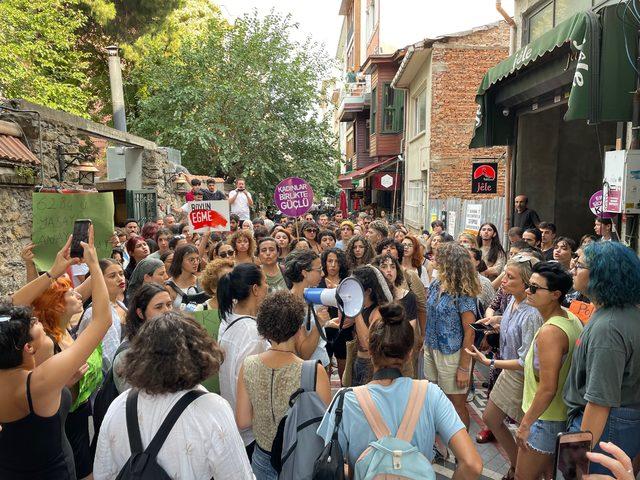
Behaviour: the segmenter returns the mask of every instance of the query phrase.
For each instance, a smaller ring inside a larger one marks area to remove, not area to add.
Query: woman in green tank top
[[[571,362],[574,345],[582,330],[582,324],[573,314],[563,309],[561,305],[565,296],[572,286],[572,277],[558,262],[543,262],[534,265],[527,292],[527,302],[538,309],[545,322],[537,333],[525,359],[524,371],[525,375],[522,405],[522,409],[525,413],[516,434],[518,453],[516,472],[516,478],[527,479],[551,478],[557,434],[566,430],[567,416],[567,409],[562,397],[562,393]]]

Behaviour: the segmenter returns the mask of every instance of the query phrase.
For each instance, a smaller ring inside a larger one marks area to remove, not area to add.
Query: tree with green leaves
[[[232,180],[238,177],[246,178],[251,189],[269,203],[276,183],[289,176],[299,176],[308,180],[320,195],[333,194],[335,189],[335,163],[339,155],[327,119],[319,118],[317,113],[322,98],[321,81],[329,75],[330,62],[317,44],[295,40],[295,25],[289,16],[283,17],[273,13],[261,19],[255,12],[240,18],[232,28],[219,16],[213,17],[205,30],[183,38],[176,55],[167,55],[161,51],[152,51],[138,62],[130,73],[130,85],[139,87],[136,94],[138,101],[129,120],[131,130],[164,145],[171,145],[183,151],[183,163],[194,173],[221,176]]]
[[[0,94],[7,98],[23,98],[30,101],[83,116],[88,116],[88,106],[92,95],[83,88],[88,84],[86,69],[88,60],[86,54],[76,49],[78,31],[86,24],[86,18],[79,9],[79,0],[1,0],[0,5],[0,85]],[[74,11],[74,15],[69,15],[70,10]]]

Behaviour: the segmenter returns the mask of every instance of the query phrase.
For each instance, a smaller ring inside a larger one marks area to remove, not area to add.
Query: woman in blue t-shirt
[[[395,302],[379,306],[380,318],[372,322],[369,329],[369,349],[374,371],[373,380],[365,386],[388,429],[395,435],[402,421],[414,382],[410,378],[402,377],[400,371],[403,365],[410,360],[414,333],[401,305]],[[477,478],[482,470],[482,461],[454,407],[437,385],[429,383],[419,419],[415,429],[411,442],[427,459],[432,460],[436,433],[453,452],[457,460],[457,473],[463,478]],[[352,390],[348,390],[344,395],[343,415],[338,427],[338,439],[351,472],[357,460],[364,451],[376,438]],[[333,402],[318,428],[318,433],[328,444],[333,434],[335,423],[335,411],[337,402]]]
[[[435,259],[436,267],[439,273],[438,278],[430,286],[427,301],[427,318],[424,345],[424,369],[426,378],[437,384],[452,402],[465,425],[469,427],[469,415],[466,405],[466,399],[471,377],[471,359],[465,348],[470,349],[474,339],[474,331],[468,326],[475,321],[476,299],[481,290],[476,271],[466,248],[458,244],[452,242],[441,244],[436,252]]]

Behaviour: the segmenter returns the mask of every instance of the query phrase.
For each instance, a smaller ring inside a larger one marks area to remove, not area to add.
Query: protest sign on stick
[[[193,232],[200,233],[204,233],[208,231],[230,231],[230,220],[229,203],[225,200],[211,200],[209,201],[200,201],[188,202],[189,208],[188,221]]]
[[[33,193],[32,202],[33,213],[32,240],[36,245],[34,251],[36,268],[41,271],[48,271],[53,264],[56,254],[64,245],[73,230],[75,219],[91,219],[94,227],[95,239],[95,244],[99,258],[110,257],[112,248],[110,241],[114,231],[114,205],[112,192],[106,193]]]
[[[274,202],[276,207],[285,215],[295,217],[303,215],[311,209],[313,202],[314,193],[310,185],[303,179],[296,177],[290,177],[281,181],[277,186],[274,193]]]

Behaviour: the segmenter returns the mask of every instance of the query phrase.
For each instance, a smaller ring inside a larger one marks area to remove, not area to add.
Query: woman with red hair
[[[150,252],[149,246],[144,238],[140,236],[132,235],[127,241],[125,245],[130,258],[129,262],[124,273],[127,280],[129,279],[138,262],[149,256]]]
[[[71,390],[71,405],[64,424],[65,432],[72,450],[76,476],[81,479],[92,474],[92,462],[89,446],[88,420],[91,413],[89,398],[102,382],[102,360],[101,349],[98,345],[89,356],[74,376],[67,381],[66,386]],[[73,348],[75,341],[70,331],[71,320],[83,312],[83,298],[73,287],[67,276],[51,277],[51,283],[47,289],[32,302],[34,317],[38,319],[46,335],[51,338],[53,348],[43,349],[34,356],[36,365],[43,364],[51,357]],[[101,275],[99,275],[100,285],[99,290],[105,287]],[[94,265],[88,261],[90,270],[95,276]],[[95,267],[99,267],[96,259]]]
[[[430,273],[427,267],[428,262],[424,258],[419,241],[415,236],[409,234],[401,241],[404,248],[404,253],[402,261],[403,270],[408,270],[416,272],[420,278],[426,289],[430,283]]]

